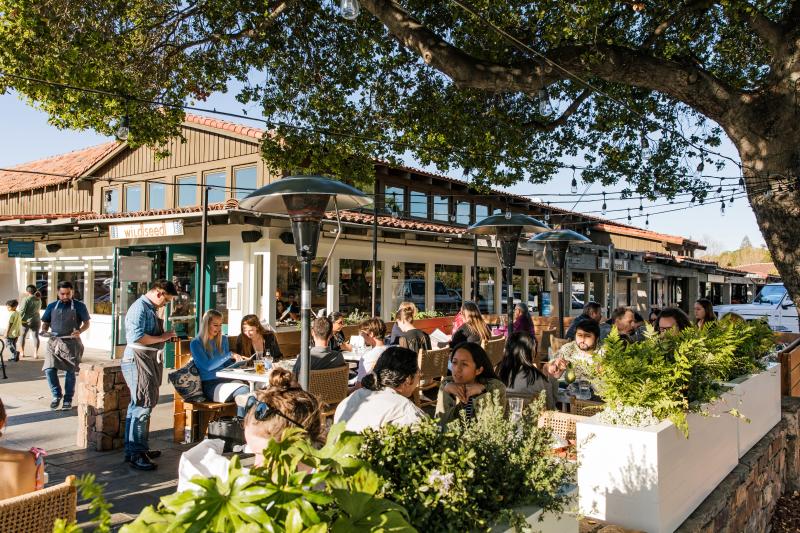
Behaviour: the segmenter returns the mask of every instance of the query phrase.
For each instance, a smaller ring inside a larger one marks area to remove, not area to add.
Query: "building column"
[[[435,271],[435,263],[425,263],[425,311],[435,309],[435,284],[436,280]]]
[[[275,327],[276,323],[276,304],[277,278],[277,253],[271,250],[263,254],[263,280],[264,294],[261,295],[263,302],[262,306],[266,311],[269,324]]]
[[[727,282],[722,284],[721,305],[730,305],[732,296],[732,287],[731,283]]]
[[[228,277],[229,275],[228,283],[224,290],[227,292],[235,292],[237,301],[233,302],[229,300],[227,301],[228,309],[228,335],[238,335],[240,331],[241,318],[245,315],[244,311],[247,306],[244,295],[249,294],[248,288],[250,287],[246,269],[246,259],[249,255],[250,246],[244,243],[239,239],[231,238],[228,259],[229,264]],[[234,291],[227,291],[229,287]]]
[[[381,318],[385,321],[390,321],[392,313],[395,311],[394,307],[394,303],[392,299],[393,289],[392,264],[390,261],[379,261],[379,266],[382,270],[381,287]]]
[[[340,286],[339,282],[340,278],[340,261],[337,255],[335,254],[331,258],[327,268],[326,314],[328,315],[332,312],[339,310],[339,296]],[[315,281],[312,278],[312,285]]]
[[[529,285],[529,269],[526,267],[522,267],[522,280],[520,289],[521,291],[521,296],[520,301],[526,305],[528,305]]]

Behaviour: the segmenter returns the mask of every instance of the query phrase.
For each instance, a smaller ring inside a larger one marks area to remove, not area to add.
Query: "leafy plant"
[[[451,423],[443,432],[435,421],[424,421],[412,427],[387,426],[365,432],[361,457],[370,463],[385,481],[383,489],[385,497],[402,505],[408,510],[411,523],[421,531],[436,532],[486,530],[490,524],[502,518],[514,522],[512,507],[534,503],[547,511],[558,512],[563,510],[566,500],[559,488],[573,476],[575,467],[551,454],[552,433],[537,426],[544,399],[530,405],[517,424],[505,417],[504,408],[497,404],[481,411],[476,420]]]
[[[371,315],[365,312],[360,312],[357,308],[343,318],[346,325],[357,325],[367,319],[371,318]]]
[[[414,317],[417,320],[427,319],[432,318],[436,318],[446,316],[444,313],[434,310],[425,310],[417,312]]]
[[[309,533],[363,531],[413,531],[407,520],[407,513],[399,504],[382,498],[379,491],[382,482],[370,466],[354,457],[361,445],[361,437],[344,431],[341,424],[332,428],[326,446],[319,450],[314,449],[297,429],[286,430],[281,441],[271,441],[265,450],[263,466],[245,472],[236,456],[232,459],[228,480],[197,477],[192,480],[198,489],[163,497],[158,507],[146,507],[132,524],[123,527],[122,531],[127,533],[162,532],[263,532]]]
[[[94,533],[107,533],[111,531],[111,512],[110,514],[111,505],[106,500],[103,493],[103,487],[96,482],[96,478],[94,474],[86,474],[77,480],[76,484],[83,500],[89,500],[89,513],[95,524]],[[83,530],[74,522],[68,523],[66,520],[58,518],[54,524],[53,533],[81,533]]]

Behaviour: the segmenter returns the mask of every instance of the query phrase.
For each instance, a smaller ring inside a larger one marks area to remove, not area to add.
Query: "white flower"
[[[622,425],[632,427],[644,427],[657,424],[661,421],[653,415],[652,409],[640,406],[624,405],[619,402],[614,405],[607,405],[599,416],[601,422],[613,425]]]
[[[450,490],[454,482],[454,476],[452,473],[442,474],[438,469],[434,469],[429,473],[428,480],[428,484],[442,495],[446,495]]]

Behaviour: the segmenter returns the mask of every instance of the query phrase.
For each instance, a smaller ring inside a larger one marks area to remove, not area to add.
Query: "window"
[[[94,271],[93,286],[93,314],[111,315],[112,304],[111,300],[112,286],[112,271]]]
[[[32,284],[36,286],[41,298],[43,310],[46,307],[48,298],[49,284],[48,279],[49,277],[48,272],[44,271],[34,272],[34,278]]]
[[[450,221],[449,216],[450,216],[449,207],[449,201],[448,197],[437,195],[433,197],[433,216],[434,220],[448,222]]]
[[[489,207],[485,205],[475,204],[475,221],[479,221],[489,216]]]
[[[206,174],[205,179],[205,184],[209,186],[208,195],[208,202],[209,204],[226,202],[226,173],[223,171],[219,171]]]
[[[294,318],[299,321],[301,297],[301,289],[300,266],[299,261],[293,256],[277,256],[277,290],[275,296],[277,300],[276,313],[276,320]],[[317,313],[320,309],[327,308],[327,278],[323,277],[319,284],[316,283],[325,260],[325,258],[319,257],[312,262],[312,282],[313,288],[311,296],[312,312]]]
[[[250,167],[235,168],[234,172],[234,182],[233,186],[236,190],[234,195],[237,199],[241,200],[251,192],[257,189],[257,170],[255,166]]]
[[[456,209],[456,224],[469,225],[471,221],[471,204],[468,202],[458,202]]]
[[[340,282],[339,311],[349,314],[357,310],[362,313],[371,314],[372,292],[372,262],[367,260],[340,259]],[[376,278],[376,314],[380,317],[381,275],[381,271],[379,267]]]
[[[463,267],[455,265],[440,265],[436,264],[435,269],[434,306],[435,310],[450,315],[455,315],[459,310],[462,304],[463,276]]]
[[[522,291],[523,271],[520,269],[513,269],[512,276],[512,296],[514,304],[522,302]],[[506,270],[504,267],[501,271],[501,276],[503,281],[503,285],[501,291],[501,311],[504,315],[508,313],[507,306],[507,293],[508,295]]]
[[[545,272],[538,270],[528,270],[528,285],[527,304],[531,312],[538,312],[541,316],[541,294],[544,288]]]
[[[166,186],[164,183],[154,182],[148,183],[148,209],[153,210],[166,209]]]
[[[386,207],[401,216],[405,215],[405,189],[401,187],[387,187],[385,189],[385,194],[384,201]]]
[[[426,193],[418,191],[410,191],[410,215],[411,217],[428,219],[428,197]]]
[[[495,313],[495,301],[496,281],[495,268],[489,267],[481,267],[479,270],[479,287],[478,302],[479,310],[483,313],[487,313],[491,314]]]
[[[395,263],[392,268],[392,293],[393,297],[392,306],[395,312],[400,304],[406,301],[413,302],[420,311],[425,310],[425,263]]]
[[[197,181],[195,175],[177,178],[177,207],[189,207],[198,205],[197,198]]]
[[[125,188],[125,212],[137,212],[142,210],[142,184],[137,184],[135,185],[127,185]]]
[[[103,189],[102,200],[102,212],[110,214],[120,212],[120,195],[118,187],[109,187]]]
[[[70,271],[64,271],[60,272],[57,272],[57,284],[63,281],[67,281],[71,283],[73,287],[73,298],[76,300],[83,301],[85,296],[85,285],[84,272]]]

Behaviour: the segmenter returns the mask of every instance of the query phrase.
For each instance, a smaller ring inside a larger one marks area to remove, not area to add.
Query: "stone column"
[[[102,451],[123,448],[124,429],[127,409],[131,396],[121,371],[120,360],[112,360],[96,363],[81,363],[77,384],[78,414],[77,446]]]

